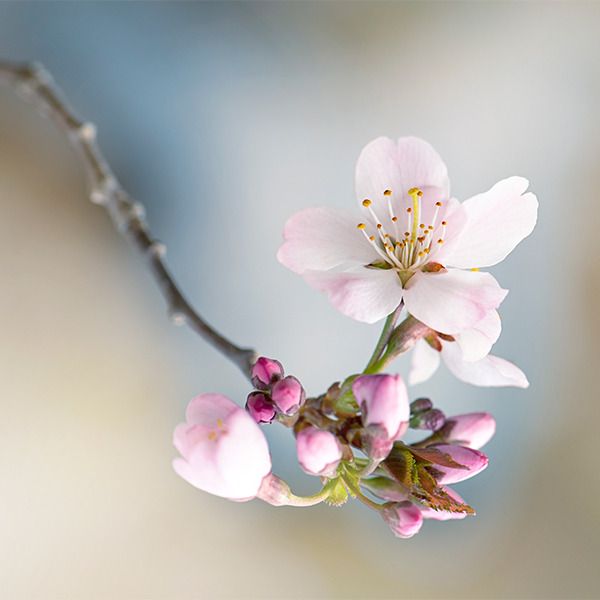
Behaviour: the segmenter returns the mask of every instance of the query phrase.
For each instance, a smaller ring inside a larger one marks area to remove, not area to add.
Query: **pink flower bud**
[[[342,457],[342,452],[341,447],[337,439],[332,433],[309,426],[303,429],[297,434],[296,441],[298,461],[303,470],[309,474],[320,476],[331,476],[335,474],[337,467]]]
[[[442,474],[435,478],[438,484],[447,484],[456,483],[470,478],[476,475],[487,467],[489,461],[487,456],[480,451],[458,445],[440,444],[432,447],[450,456],[451,459],[466,468],[458,468],[448,467],[437,464],[434,466],[434,470]]]
[[[259,357],[252,368],[251,377],[253,385],[258,389],[265,390],[269,388],[271,384],[283,377],[284,370],[280,362],[276,360],[263,357]]]
[[[482,447],[493,437],[496,427],[496,423],[493,417],[488,413],[480,412],[454,416],[448,419],[443,432],[449,431],[445,436],[445,441],[462,445],[474,449],[478,449]]]
[[[287,415],[294,414],[304,402],[305,398],[305,393],[303,388],[298,379],[292,376],[288,376],[278,381],[273,385],[271,395],[274,403],[281,412]]]
[[[368,428],[373,425],[382,428],[388,440],[394,440],[403,434],[407,427],[410,415],[410,409],[406,387],[400,375],[364,375],[359,377],[354,381],[352,389],[362,413],[363,425]]]
[[[248,395],[246,405],[246,409],[252,418],[258,423],[271,423],[275,416],[276,411],[272,402],[266,395],[261,392],[253,392]]]
[[[385,505],[381,513],[382,516],[396,537],[407,539],[412,537],[419,532],[423,522],[423,518],[421,512],[418,507],[409,502],[402,502],[400,503],[392,503]]]
[[[179,424],[174,430],[173,443],[183,458],[177,458],[172,462],[176,472],[193,486],[210,493],[237,501],[245,501],[254,498],[260,490],[263,480],[271,471],[271,460],[266,439],[258,426],[248,413],[225,396],[218,394],[203,394],[193,399],[188,405],[186,412],[186,423]]]

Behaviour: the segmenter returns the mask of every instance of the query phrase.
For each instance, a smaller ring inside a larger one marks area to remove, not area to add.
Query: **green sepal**
[[[330,480],[323,488],[329,493],[325,501],[329,506],[340,506],[346,503],[349,495],[346,487],[341,477]]]

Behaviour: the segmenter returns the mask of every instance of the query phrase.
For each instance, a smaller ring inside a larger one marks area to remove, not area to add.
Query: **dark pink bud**
[[[442,411],[438,409],[431,409],[417,414],[411,418],[410,423],[411,428],[416,429],[424,429],[434,431],[436,431],[443,427],[446,421],[446,417]]]
[[[431,400],[427,398],[419,398],[415,400],[410,404],[410,410],[411,414],[415,414],[427,411],[433,409],[433,404]]]
[[[264,357],[259,357],[252,368],[251,375],[252,383],[257,389],[266,390],[276,381],[283,378],[284,370],[280,362],[276,360]]]
[[[288,376],[278,381],[273,385],[271,395],[274,403],[281,412],[287,415],[294,414],[304,402],[305,398],[305,393],[303,388],[298,379],[292,376]]]
[[[407,539],[412,537],[419,532],[423,522],[423,517],[418,507],[409,502],[403,502],[399,503],[392,503],[385,505],[381,513],[382,516],[396,537]]]
[[[246,405],[246,409],[252,418],[258,423],[271,423],[275,416],[276,412],[275,408],[271,400],[266,395],[261,392],[254,392],[248,395]]]

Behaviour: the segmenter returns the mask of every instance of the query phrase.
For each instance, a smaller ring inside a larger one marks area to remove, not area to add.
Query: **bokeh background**
[[[105,212],[88,202],[83,167],[62,133],[6,88],[0,89],[0,329],[0,595],[4,598],[591,598],[600,596],[600,478],[598,474],[598,356],[599,312],[600,2],[538,3],[107,3],[5,2],[0,5],[0,57],[44,62],[82,115],[98,124],[100,143],[125,187],[145,204],[152,229],[168,246],[168,263],[184,289],[205,316],[234,339],[280,359],[314,393],[364,364],[379,330],[346,319],[274,259],[286,217],[307,205],[353,205],[353,165],[362,146],[378,135],[418,135],[430,141],[448,162],[454,193],[463,199],[514,173],[527,176],[541,203],[536,232],[493,272],[511,292],[502,307],[504,332],[494,352],[520,364],[531,379],[530,390],[473,388],[443,372],[410,393],[431,396],[447,412],[488,409],[498,417],[498,433],[488,447],[492,462],[486,473],[458,487],[479,515],[463,522],[428,523],[413,541],[396,540],[377,516],[361,506],[275,509],[259,502],[236,504],[201,493],[173,475],[171,433],[190,397],[202,391],[221,391],[243,403],[248,387],[240,374],[190,331],[170,325],[160,297],[141,260],[113,228]],[[269,427],[276,469],[301,491],[315,490],[315,483],[298,471],[288,431]]]

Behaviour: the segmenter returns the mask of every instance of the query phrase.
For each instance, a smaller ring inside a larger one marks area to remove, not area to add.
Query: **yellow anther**
[[[441,207],[442,206],[442,202],[439,202],[439,201],[435,203],[436,208],[437,207]]]
[[[377,224],[377,229],[382,229],[382,224],[380,223]]]
[[[383,195],[386,196],[390,196],[392,195],[392,191],[390,189],[386,189],[385,191],[384,189]]]
[[[418,226],[422,229],[426,228],[424,227],[426,226],[422,223]]]
[[[217,428],[223,428],[223,423],[222,419],[218,418],[216,422]]]
[[[391,220],[392,220],[392,222],[396,223],[398,219],[396,216],[393,216]]]
[[[369,240],[373,242],[374,240],[375,242],[375,237],[376,236],[373,235],[369,236]]]
[[[474,272],[479,272],[480,270],[481,269],[475,267],[470,269],[470,270]]]
[[[389,238],[390,237],[389,234],[385,233],[387,234],[384,234],[384,238]]]
[[[359,230],[363,230],[366,229],[366,224],[364,223],[360,223],[356,225]]]
[[[412,212],[412,208],[410,207],[409,206],[406,210],[407,213],[411,213]]]
[[[364,199],[362,203],[363,206],[367,208],[372,204],[371,200],[367,199]]]
[[[437,240],[438,245],[439,244],[443,244],[443,238],[442,240],[441,238]]]
[[[214,441],[217,437],[217,433],[214,431],[210,431],[208,434],[208,439],[212,441]]]

